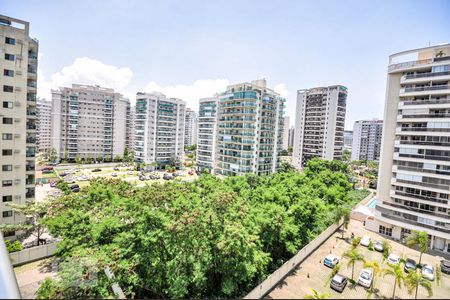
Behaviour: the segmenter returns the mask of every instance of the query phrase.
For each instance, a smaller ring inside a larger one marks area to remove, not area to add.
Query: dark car
[[[450,260],[442,260],[441,263],[441,272],[448,274],[450,274]]]
[[[99,168],[95,168],[97,169],[92,170],[92,172],[101,172],[101,169]]]
[[[78,188],[79,190],[79,185],[78,184],[74,184],[69,187],[72,189]]]
[[[165,173],[163,176],[163,179],[168,180],[174,179],[172,178],[174,177],[170,174]]]
[[[417,269],[417,265],[415,260],[407,258],[404,267],[404,271],[408,273],[410,271],[415,271]]]
[[[119,168],[118,167],[114,167],[113,170],[118,171],[119,171]]]
[[[59,174],[61,177],[64,177],[69,174],[65,172],[63,172]]]
[[[74,188],[70,190],[75,193],[76,193],[80,191],[80,189],[78,188]]]
[[[332,279],[329,287],[339,292],[343,292],[346,286],[348,281],[347,277],[344,276],[339,274],[336,274]]]

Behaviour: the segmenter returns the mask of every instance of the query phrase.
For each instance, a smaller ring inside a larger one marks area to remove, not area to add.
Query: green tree
[[[123,155],[123,161],[128,161],[129,159],[129,151],[127,147],[125,147]]]
[[[312,293],[305,296],[304,299],[328,299],[329,297],[329,295],[325,293],[320,293],[316,290],[315,289],[311,289],[311,291]]]
[[[405,283],[405,275],[402,268],[401,264],[398,264],[394,265],[388,264],[388,268],[384,269],[383,268],[383,272],[384,276],[388,275],[393,277],[394,279],[394,287],[392,297],[392,299],[395,299],[395,294],[397,285],[400,289],[402,287],[402,283]]]
[[[77,154],[75,158],[75,160],[77,164],[81,164],[81,159],[79,154]]]
[[[106,155],[104,161],[107,162],[111,162],[111,155]]]
[[[336,207],[335,222],[338,226],[342,220],[343,224],[342,222],[342,229],[341,231],[342,235],[342,239],[344,239],[344,233],[346,229],[347,229],[350,222],[350,219],[351,209],[347,207],[342,205],[339,205]]]
[[[13,243],[11,240],[6,239],[5,242],[6,247],[9,254],[10,253],[15,252],[23,250],[23,247],[21,242],[17,240],[16,239]]]
[[[350,267],[351,265],[352,269],[352,274],[351,278],[353,281],[354,277],[354,269],[355,263],[359,261],[363,262],[365,261],[364,257],[357,249],[353,248],[351,249],[346,251],[343,256],[347,258],[348,260],[348,262],[347,266]]]
[[[417,247],[419,248],[420,253],[419,262],[419,266],[421,263],[423,253],[426,253],[428,249],[428,234],[424,231],[413,231],[412,234],[407,237],[406,242],[407,246],[412,248]]]
[[[433,294],[433,289],[430,281],[424,277],[420,273],[414,272],[409,272],[405,279],[405,283],[408,289],[408,293],[411,295],[414,290],[415,294],[414,300],[415,299],[417,299],[417,295],[419,286],[425,288],[428,294],[428,297],[431,297]]]
[[[102,154],[99,153],[97,156],[96,162],[97,160],[97,162],[101,162],[103,159]]]
[[[384,239],[382,240],[383,254],[383,260],[386,260],[389,256],[391,252],[392,247],[390,242],[386,239]]]
[[[68,160],[68,152],[66,149],[64,152],[64,160],[67,164]]]
[[[115,162],[119,162],[123,160],[122,159],[120,155],[116,155],[114,159]]]
[[[56,149],[52,147],[49,151],[49,160],[52,162],[56,162],[56,161],[58,158]]]
[[[347,149],[344,149],[343,152],[342,160],[346,162],[350,162],[351,158],[351,151]]]
[[[86,161],[89,165],[90,164],[94,161],[93,160],[92,154],[87,154]]]

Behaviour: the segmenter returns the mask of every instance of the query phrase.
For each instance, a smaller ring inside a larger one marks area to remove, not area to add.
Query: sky
[[[0,13],[30,22],[30,35],[39,40],[38,96],[50,99],[50,90],[75,83],[92,84],[113,88],[127,97],[133,102],[137,91],[159,91],[170,97],[177,97],[186,101],[188,106],[198,111],[198,99],[224,90],[228,84],[250,81],[259,78],[266,78],[269,87],[274,89],[287,99],[286,115],[291,116],[291,127],[295,119],[296,91],[300,89],[339,84],[348,87],[346,129],[352,129],[355,120],[383,118],[388,56],[401,51],[450,42],[450,0],[402,1],[301,1],[199,0],[161,1],[135,0],[0,0]]]

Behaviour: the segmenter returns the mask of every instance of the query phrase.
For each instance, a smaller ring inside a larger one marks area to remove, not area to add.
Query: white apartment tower
[[[198,120],[197,113],[188,107],[186,110],[185,119],[185,138],[184,136],[185,141],[184,142],[185,146],[189,146],[197,144],[197,134]]]
[[[60,159],[66,159],[73,161],[78,156],[82,159],[113,159],[117,156],[122,157],[127,143],[127,110],[130,104],[128,99],[124,98],[121,94],[114,92],[113,89],[96,86],[73,84],[71,88],[64,87],[57,90],[52,90],[52,145],[56,150]]]
[[[51,141],[52,119],[52,102],[44,99],[37,99],[37,115],[36,113],[37,119],[37,149],[40,151],[45,151],[51,149],[52,146]]]
[[[134,151],[135,137],[135,107],[129,106],[128,106],[127,110],[126,131],[127,138],[126,139],[126,148],[130,151]]]
[[[362,120],[354,122],[352,144],[351,159],[356,160],[379,161],[381,149],[382,134],[383,122],[382,120]]]
[[[179,99],[169,98],[160,93],[142,93],[138,92],[136,96],[135,119],[135,160],[139,163],[144,163],[148,166],[163,168],[167,165],[172,165],[182,161],[184,152],[184,142],[185,120],[186,106],[185,102]]]
[[[238,175],[249,173],[264,175],[275,172],[279,166],[279,154],[282,149],[285,99],[266,86],[266,79],[236,84],[228,86],[226,91],[220,95],[218,110],[218,134],[216,159],[217,163],[217,173],[224,175]]]
[[[398,53],[390,56],[384,116],[383,138],[379,171],[378,198],[375,213],[375,221],[365,224],[371,229],[396,239],[403,239],[413,230],[426,231],[431,238],[430,248],[450,253],[450,206],[449,202],[450,188],[450,43]]]
[[[293,147],[294,143],[295,129],[295,127],[290,127],[288,131],[288,148],[291,147]],[[286,130],[286,129],[287,128],[283,129]]]
[[[285,116],[283,119],[284,123],[283,129],[284,128],[283,134],[283,138],[282,149],[284,150],[288,150],[289,144],[289,134],[290,122],[290,118],[289,116]]]
[[[212,97],[210,98],[204,98],[199,100],[198,130],[197,159],[197,166],[199,171],[207,170],[212,174],[215,168],[217,136],[217,121],[218,97]]]
[[[297,95],[296,120],[294,144],[293,162],[298,168],[302,168],[311,159],[315,157],[328,160],[341,159],[344,145],[344,127],[346,110],[347,88],[340,85],[333,85],[335,86],[320,87],[309,89],[298,90]]]
[[[8,205],[10,203],[23,204],[27,201],[33,201],[35,193],[35,164],[36,142],[36,103],[37,81],[38,47],[38,41],[29,37],[29,23],[24,21],[0,15],[0,66],[1,70],[0,91],[0,133],[1,137],[0,146],[1,150],[0,163],[0,208],[1,212],[0,219],[0,224],[12,224],[23,221],[24,215],[15,215]],[[5,237],[15,237],[15,232],[4,233]]]

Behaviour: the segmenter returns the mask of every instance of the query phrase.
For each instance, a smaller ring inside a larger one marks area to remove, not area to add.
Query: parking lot
[[[376,298],[391,298],[394,286],[394,279],[390,276],[379,276],[375,284],[375,293],[370,295],[366,289],[358,285],[354,286],[349,282],[342,293],[336,292],[330,288],[330,279],[331,269],[323,265],[323,260],[329,253],[334,254],[341,258],[341,269],[338,273],[351,278],[352,267],[347,267],[348,260],[342,256],[351,246],[349,237],[352,231],[357,236],[370,236],[373,241],[383,240],[382,236],[376,233],[365,230],[361,222],[352,220],[348,228],[345,233],[346,240],[341,240],[341,232],[336,232],[327,240],[303,262],[273,290],[269,294],[266,298],[302,298],[311,293],[311,289],[315,289],[320,293],[324,293],[328,294],[329,298],[354,299],[364,299],[369,297]],[[439,299],[446,299],[450,297],[450,275],[442,273],[440,285],[437,284],[437,280],[432,281],[433,295],[431,298]],[[418,262],[420,253],[401,244],[390,240],[392,247],[392,252],[403,258],[411,258]],[[380,264],[382,268],[387,268],[387,264],[383,260],[382,252],[372,251],[365,247],[360,245],[356,248],[362,253],[366,261],[376,261]],[[429,264],[436,268],[438,267],[442,257],[424,254],[422,258],[422,264]],[[401,288],[396,288],[395,297],[403,299],[414,298],[414,295],[409,295],[406,288],[403,284]],[[357,280],[360,272],[363,268],[363,262],[356,262],[354,279]],[[418,292],[418,299],[424,298],[428,298],[428,294],[423,287],[419,287]]]

